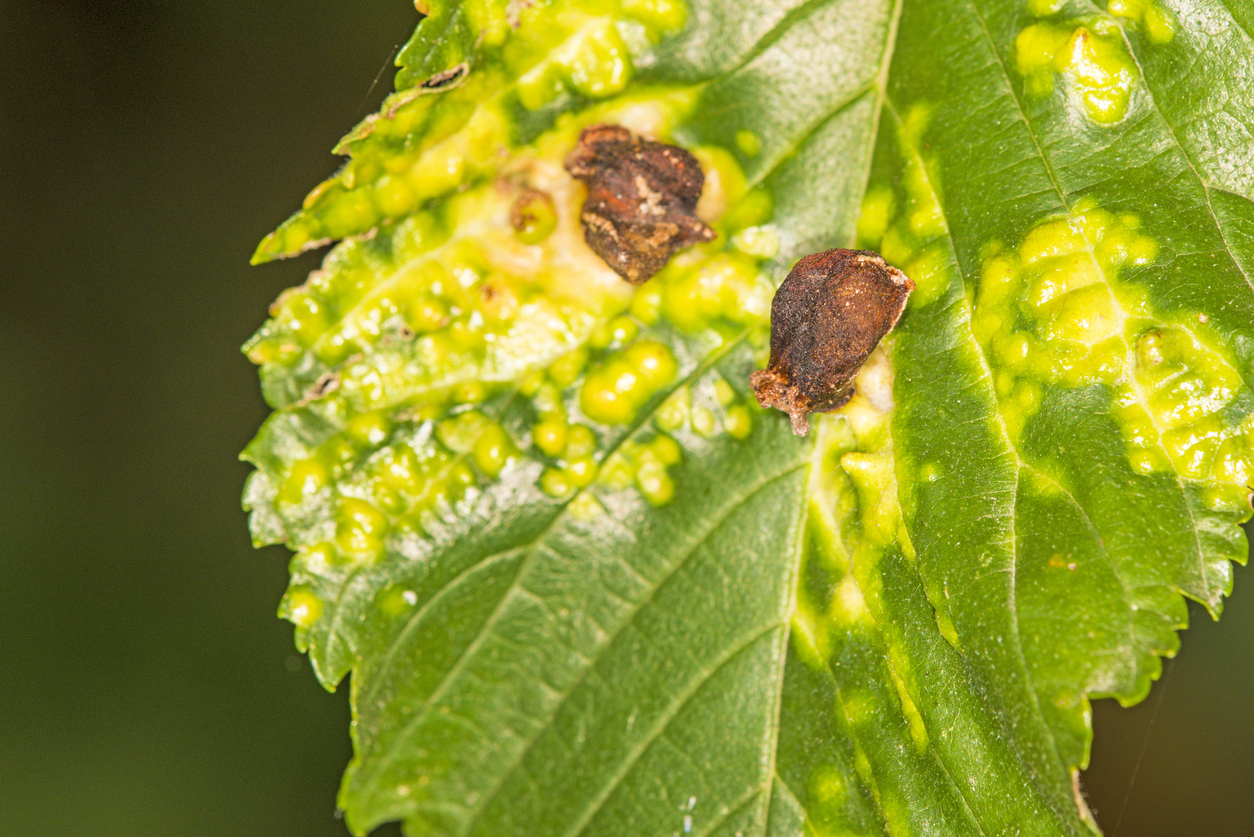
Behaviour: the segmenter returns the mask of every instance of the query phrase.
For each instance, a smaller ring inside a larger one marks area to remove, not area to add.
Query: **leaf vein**
[[[760,639],[784,626],[784,622],[771,622],[734,643],[705,671],[674,699],[620,767],[605,785],[595,799],[564,833],[564,837],[574,837],[582,832],[648,749],[666,730],[678,715],[711,679]]]
[[[655,644],[650,636],[639,629],[635,622],[635,618],[671,576],[679,572],[717,529],[730,518],[732,514],[759,492],[775,481],[785,477],[802,466],[795,465],[781,473],[775,474],[762,481],[731,504],[726,512],[711,524],[707,532],[695,542],[681,560],[666,574],[651,586],[650,592],[627,617],[619,628],[607,637],[603,645],[603,650],[608,649],[617,637],[630,628],[651,644]],[[492,789],[487,793],[468,819],[467,827],[463,833],[468,833],[478,818],[500,791],[515,770],[523,763],[545,729],[549,728],[560,709],[580,685],[590,677],[596,676],[597,670],[594,659],[580,677],[560,693],[559,700],[551,710],[549,719],[537,729]]]
[[[1177,130],[1160,106],[1143,67],[1140,57],[1135,50],[1123,27],[1119,25],[1118,30],[1129,54],[1136,66],[1140,78],[1144,81],[1150,104],[1166,129],[1168,134],[1201,187],[1203,191],[1208,211],[1223,242],[1230,260],[1240,273],[1248,286],[1254,291],[1254,282],[1233,255],[1233,248],[1228,239],[1228,235],[1213,206],[1211,199],[1211,186],[1201,173],[1193,157],[1180,138]],[[1250,387],[1250,381],[1245,382]]]

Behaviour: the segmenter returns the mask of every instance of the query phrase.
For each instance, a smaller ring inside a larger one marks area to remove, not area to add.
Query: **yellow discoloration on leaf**
[[[1133,62],[1115,28],[1100,21],[1090,26],[1060,26],[1050,23],[1034,23],[1022,30],[1015,41],[1015,66],[1029,94],[1037,98],[1044,98],[1053,92],[1055,75],[1064,77],[1069,94],[1077,100],[1083,113],[1096,124],[1107,125],[1119,122],[1126,116],[1133,88],[1138,77]]]
[[[972,322],[973,330],[998,372],[996,390],[1008,428],[1016,438],[1040,401],[1042,384],[1081,386],[1097,382],[1114,388],[1116,409],[1129,444],[1129,459],[1139,473],[1169,469],[1186,478],[1245,485],[1254,477],[1253,422],[1248,418],[1234,426],[1224,412],[1245,389],[1233,359],[1211,339],[1206,326],[1195,318],[1165,325],[1155,314],[1141,286],[1124,280],[1123,272],[1155,263],[1159,245],[1141,232],[1138,218],[1128,215],[1118,216],[1082,201],[1067,218],[1038,222],[1014,251],[998,250],[983,261]]]

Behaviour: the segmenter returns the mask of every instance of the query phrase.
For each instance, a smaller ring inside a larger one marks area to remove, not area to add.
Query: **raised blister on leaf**
[[[511,210],[510,220],[519,240],[527,244],[538,244],[550,235],[557,225],[557,214],[550,196],[542,191],[528,188],[516,199]]]
[[[855,375],[882,338],[895,326],[915,285],[901,271],[886,264],[880,255],[871,251],[834,249],[801,258],[776,292],[771,309],[771,351],[768,369],[754,372],[749,379],[760,404],[787,412],[797,435],[808,434],[808,413],[838,410],[853,397]]]
[[[587,244],[617,273],[632,284],[641,284],[656,274],[679,249],[714,238],[717,234],[696,216],[695,211],[704,183],[704,175],[696,158],[685,149],[633,137],[627,129],[618,125],[597,125],[582,130],[578,145],[565,160],[566,169],[575,177],[587,183],[589,191],[580,216]]]

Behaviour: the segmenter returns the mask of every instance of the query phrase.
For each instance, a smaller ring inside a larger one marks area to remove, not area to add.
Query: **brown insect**
[[[696,158],[686,150],[670,145],[636,138],[620,125],[596,125],[582,130],[577,147],[566,157],[565,168],[575,177],[587,183],[589,192],[582,209],[581,220],[587,244],[617,273],[632,284],[642,284],[658,272],[678,250],[696,243],[714,239],[717,234],[694,214],[704,183],[704,175]]]
[[[794,434],[805,436],[809,431],[808,413],[833,411],[845,405],[855,393],[854,378],[876,345],[898,322],[914,283],[897,269],[886,264],[880,255],[871,251],[834,249],[801,258],[775,293],[771,313],[771,349],[768,369],[752,373],[750,383],[761,406],[778,408],[790,416]]]

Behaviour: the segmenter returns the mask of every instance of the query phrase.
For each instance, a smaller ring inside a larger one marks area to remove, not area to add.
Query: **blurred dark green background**
[[[247,469],[236,457],[265,415],[254,373],[237,348],[263,320],[269,301],[316,265],[318,256],[254,269],[246,265],[253,246],[338,164],[328,149],[391,88],[390,67],[371,85],[418,18],[409,0],[52,2],[0,1],[0,431],[0,835],[117,835],[345,835],[333,809],[339,774],[349,758],[347,688],[328,696],[291,645],[291,627],[273,616],[287,577],[282,549],[251,550],[238,498]],[[1139,763],[1118,835],[1248,835],[1254,824],[1254,572],[1238,570],[1236,595],[1218,626],[1197,610],[1181,656],[1145,704],[1130,711],[1099,704],[1090,797],[1110,834]]]

